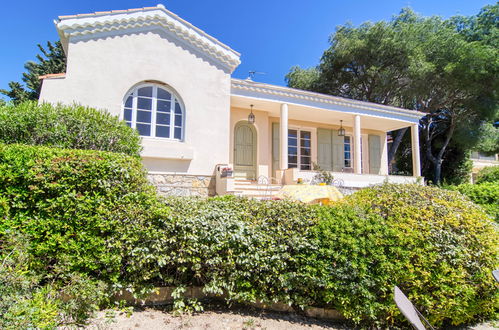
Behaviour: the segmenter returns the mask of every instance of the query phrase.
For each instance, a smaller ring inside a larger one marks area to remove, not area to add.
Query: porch
[[[230,162],[226,165],[232,169],[235,179],[254,180],[261,176],[269,178],[276,184],[296,184],[299,178],[307,182],[317,173],[314,169],[318,166],[322,170],[329,171],[347,187],[360,188],[384,182],[405,183],[417,182],[421,174],[419,151],[413,153],[413,176],[394,176],[388,174],[388,149],[387,132],[407,127],[411,127],[412,150],[419,150],[418,122],[422,114],[414,111],[340,98],[283,87],[257,83],[251,81],[232,79],[232,86],[230,128]],[[254,116],[254,123],[249,122],[248,117],[251,112]]]

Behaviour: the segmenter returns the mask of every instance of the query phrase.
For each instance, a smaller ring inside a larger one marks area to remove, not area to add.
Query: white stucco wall
[[[67,70],[65,79],[44,79],[39,101],[55,103],[59,102],[70,104],[75,102],[84,105],[107,110],[113,114],[121,116],[123,99],[130,89],[141,82],[153,80],[166,84],[176,91],[183,101],[185,108],[185,125],[184,140],[180,142],[161,139],[143,138],[144,153],[143,158],[147,169],[152,172],[181,173],[197,175],[213,175],[216,164],[229,162],[230,106],[230,73],[188,45],[163,31],[157,30],[130,31],[112,35],[73,38],[69,41]]]

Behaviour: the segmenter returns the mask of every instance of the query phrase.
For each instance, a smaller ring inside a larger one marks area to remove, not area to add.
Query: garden
[[[497,231],[499,172],[496,168],[482,172],[477,184],[453,186],[448,189],[432,186],[386,184],[361,190],[330,206],[310,205],[285,201],[260,201],[229,196],[208,198],[160,198],[148,181],[140,160],[140,139],[136,132],[107,113],[83,107],[24,103],[0,106],[0,328],[53,328],[63,325],[83,325],[95,311],[105,308],[124,308],[125,304],[115,296],[126,291],[138,298],[146,296],[158,287],[175,287],[174,309],[180,313],[202,311],[203,302],[183,295],[186,287],[200,287],[204,293],[219,297],[228,303],[281,302],[299,312],[308,305],[336,309],[353,325],[366,328],[401,328],[409,326],[393,301],[393,285],[399,286],[434,326],[460,325],[497,318],[499,294],[491,272],[499,266],[499,236]]]

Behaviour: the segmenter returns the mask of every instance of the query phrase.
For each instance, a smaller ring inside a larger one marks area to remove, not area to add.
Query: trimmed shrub
[[[435,188],[416,185],[399,185],[387,184],[360,191],[346,198],[339,207],[321,208],[320,219],[315,236],[319,247],[313,259],[317,260],[315,277],[324,281],[325,286],[317,299],[332,305],[351,319],[381,326],[392,326],[402,320],[393,300],[393,286],[397,284],[436,327],[448,323],[457,324],[472,321],[481,316],[491,317],[498,306],[499,298],[496,284],[490,272],[497,267],[499,239],[496,227],[480,209],[459,193]]]
[[[355,322],[369,326],[392,327],[404,324],[392,298],[393,285],[398,285],[435,325],[464,323],[479,317],[489,317],[498,305],[498,293],[489,271],[497,267],[499,239],[496,227],[482,211],[460,193],[416,185],[385,185],[362,190],[331,206],[313,206],[283,201],[256,201],[228,196],[209,199],[179,198],[158,199],[152,186],[148,183],[139,158],[109,152],[65,149],[20,145],[0,145],[0,261],[9,260],[14,244],[9,242],[9,237],[20,236],[28,243],[21,249],[27,255],[23,262],[7,261],[9,269],[0,270],[15,277],[0,278],[0,300],[24,302],[3,313],[12,324],[40,327],[81,320],[103,299],[102,292],[112,295],[116,290],[126,288],[139,295],[146,292],[153,286],[202,286],[207,293],[225,293],[229,301],[252,302],[259,300],[266,302],[281,301],[297,307],[307,305],[333,307]],[[11,318],[27,310],[34,312],[20,321]],[[61,303],[60,291],[70,300]],[[54,319],[53,310],[59,315]]]
[[[35,257],[30,268],[49,276],[55,268],[66,273],[77,272],[110,282],[117,282],[122,274],[122,266],[126,251],[122,246],[124,232],[131,222],[147,221],[160,208],[166,213],[167,209],[159,203],[153,187],[148,184],[144,170],[139,159],[121,154],[81,150],[68,150],[53,148],[18,145],[0,145],[0,239],[15,233],[20,233],[30,241],[30,253]],[[138,208],[141,214],[136,216]]]
[[[28,253],[29,245],[26,239],[18,235],[13,235],[1,242],[0,259],[0,329],[52,329],[62,324],[71,324],[82,325],[91,312],[95,311],[106,298],[108,288],[104,283],[90,279],[88,277],[77,274],[69,274],[64,285],[61,280],[47,282],[40,272],[35,272],[29,268],[34,256]]]
[[[168,278],[172,284],[199,285],[204,286],[206,292],[215,293],[226,293],[229,300],[247,302],[259,300],[268,302],[277,301],[301,305],[312,303],[304,293],[301,284],[307,276],[301,266],[302,262],[300,256],[315,248],[309,238],[309,232],[315,224],[315,211],[310,206],[289,202],[258,201],[228,196],[207,200],[197,199],[171,198],[166,201],[171,210],[170,216],[165,221],[165,236],[155,253],[161,266],[159,270],[163,279]]]
[[[449,188],[452,190],[456,190],[465,195],[469,198],[475,203],[481,206],[495,221],[499,223],[499,181],[493,181],[489,182],[485,181],[480,184],[464,184],[457,186],[450,186]]]
[[[32,145],[41,145],[74,149],[86,149],[118,152],[138,157],[141,149],[140,138],[137,132],[129,127],[125,123],[106,111],[101,111],[86,107],[76,105],[68,106],[64,105],[38,104],[32,101],[16,105],[10,104],[0,105],[0,142],[8,144],[17,143]]]
[[[475,184],[479,184],[487,182],[499,182],[499,166],[492,166],[490,167],[486,167],[480,170],[477,174],[476,180]]]

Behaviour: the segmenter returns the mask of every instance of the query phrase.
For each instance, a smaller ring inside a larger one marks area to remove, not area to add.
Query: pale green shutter
[[[369,135],[368,137],[369,149],[369,173],[372,174],[378,174],[380,173],[381,161],[381,140],[380,136],[376,135]]]
[[[332,149],[331,130],[318,128],[317,130],[318,150],[317,149],[318,155],[318,165],[322,168],[320,169],[331,171],[332,169]]]
[[[279,123],[272,123],[272,171],[274,178],[276,175],[276,171],[279,170]]]
[[[336,130],[332,130],[332,163],[332,167],[334,172],[341,172],[344,166],[344,137],[342,136],[338,136],[338,131]]]

